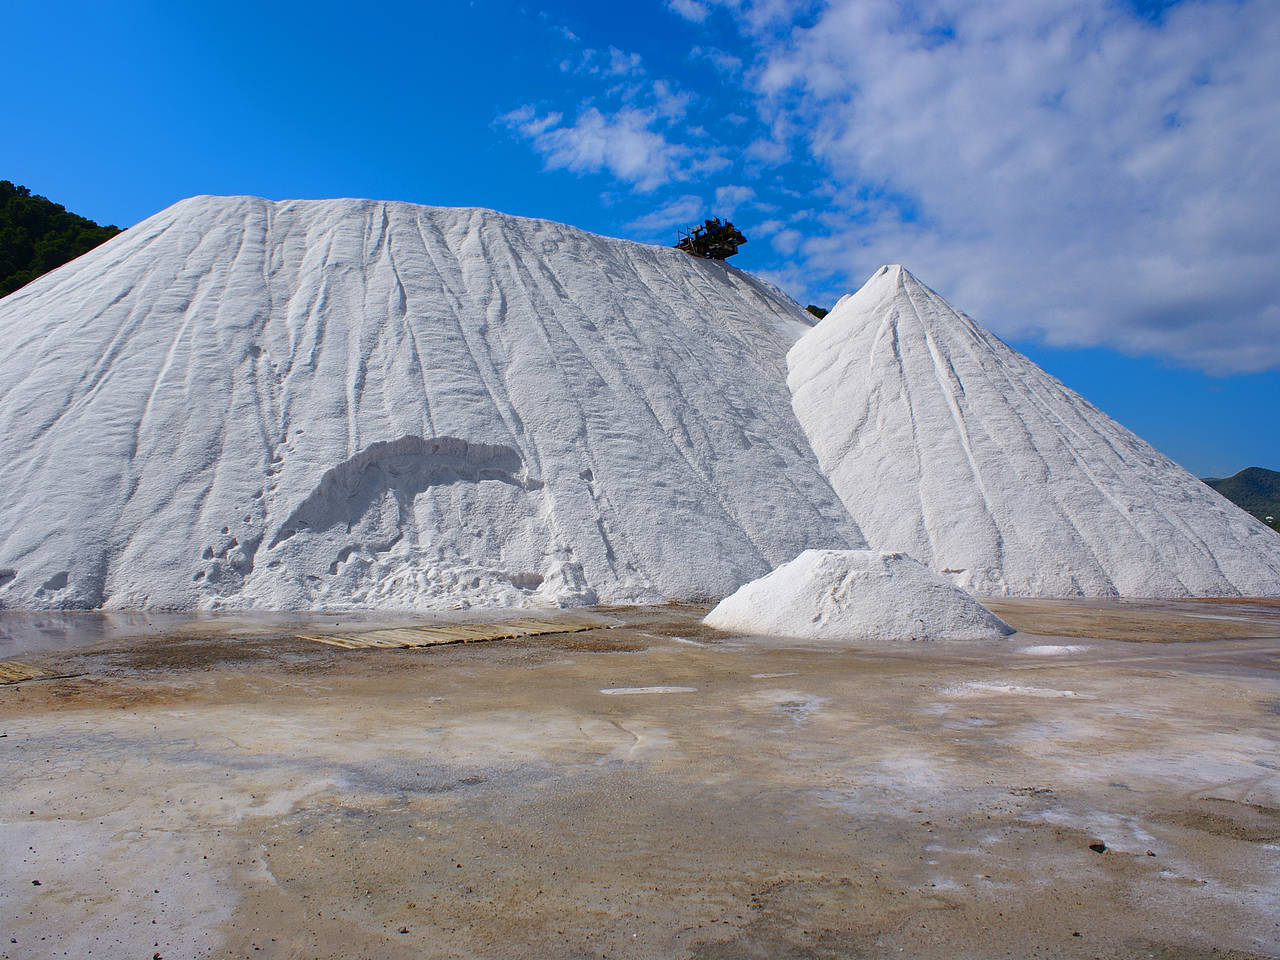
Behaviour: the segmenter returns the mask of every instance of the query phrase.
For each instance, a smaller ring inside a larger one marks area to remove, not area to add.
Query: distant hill
[[[1280,472],[1257,467],[1249,467],[1228,478],[1206,478],[1204,482],[1247,512],[1265,522],[1268,516],[1273,518],[1270,526],[1280,532]]]
[[[87,252],[122,231],[114,225],[104,226],[67,211],[64,207],[7,180],[0,180],[0,296],[5,296],[40,276]]]

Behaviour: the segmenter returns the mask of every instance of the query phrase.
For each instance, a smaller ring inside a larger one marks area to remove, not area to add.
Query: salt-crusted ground
[[[1024,632],[997,643],[874,645],[853,650],[733,639],[698,626],[703,609],[615,610],[625,628],[512,642],[404,651],[345,651],[285,638],[292,625],[268,618],[199,623],[75,618],[0,616],[4,656],[83,676],[0,688],[0,957],[524,957],[847,958],[1132,957],[1255,960],[1280,953],[1280,658],[1280,607],[1261,603],[993,601],[993,610]],[[349,618],[309,619],[304,628],[354,629]]]

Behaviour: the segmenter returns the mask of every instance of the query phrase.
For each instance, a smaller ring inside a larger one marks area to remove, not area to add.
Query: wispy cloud
[[[716,47],[706,47],[699,45],[695,45],[690,49],[689,56],[693,59],[704,59],[710,62],[720,71],[731,76],[737,74],[742,70],[743,64],[741,58]]]
[[[631,76],[643,74],[642,59],[639,54],[632,52],[625,52],[618,48],[611,46],[608,51],[608,62],[607,71],[610,75],[619,76]]]
[[[777,140],[767,137],[760,137],[749,143],[742,152],[744,156],[758,165],[765,166],[775,166],[784,162],[791,156],[786,144]]]
[[[559,61],[559,68],[591,92],[579,101],[576,114],[527,104],[498,117],[496,123],[523,138],[544,158],[545,168],[583,174],[606,174],[644,194],[669,184],[694,181],[730,166],[725,145],[708,141],[706,130],[688,119],[691,108],[702,99],[667,78],[651,78],[640,54],[611,45],[604,51],[585,46]]]
[[[654,102],[654,111],[660,117],[667,120],[678,120],[683,118],[686,114],[690,105],[693,101],[693,96],[689,93],[677,90],[669,83],[663,80],[658,80],[653,83],[651,90]]]
[[[695,179],[729,164],[721,152],[697,150],[672,140],[658,127],[664,117],[657,107],[645,109],[628,107],[607,114],[594,106],[584,107],[570,123],[558,112],[539,113],[532,105],[526,105],[499,118],[499,122],[527,139],[542,156],[548,169],[562,169],[581,174],[606,172],[645,193],[668,183]]]
[[[676,198],[653,211],[631,222],[628,227],[631,232],[644,236],[651,236],[662,231],[671,232],[701,218],[704,208],[703,199],[694,195],[685,195]]]
[[[789,255],[797,252],[804,235],[792,228],[787,228],[776,233],[772,236],[771,243],[775,250],[785,255]]]
[[[755,191],[750,187],[742,185],[726,185],[715,188],[715,212],[719,215],[729,218],[733,216],[739,207],[755,199]]]
[[[602,51],[591,47],[584,47],[573,56],[562,58],[559,62],[559,69],[563,72],[585,76],[606,78],[615,77],[641,77],[646,73],[642,58],[638,53],[625,51],[611,45],[607,50]],[[573,35],[573,43],[579,39]]]
[[[691,21],[700,23],[704,21],[708,15],[709,11],[708,5],[700,0],[668,0],[668,7],[679,16]]]

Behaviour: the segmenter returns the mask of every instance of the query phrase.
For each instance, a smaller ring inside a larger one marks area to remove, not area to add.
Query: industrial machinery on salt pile
[[[747,242],[747,238],[729,221],[722,221],[717,217],[712,217],[699,224],[687,229],[681,229],[675,247],[684,251],[695,257],[720,260],[724,260],[736,254],[739,246]]]

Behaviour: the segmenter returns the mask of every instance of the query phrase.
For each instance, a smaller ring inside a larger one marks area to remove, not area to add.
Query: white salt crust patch
[[[1088,645],[1082,644],[1069,644],[1065,645],[1034,645],[1018,648],[1017,653],[1032,656],[1064,656],[1079,653],[1088,649]]]
[[[959,699],[974,697],[999,696],[1019,696],[1037,698],[1058,698],[1092,700],[1093,696],[1073,691],[1034,686],[983,681],[970,681],[944,687],[940,692],[942,696]]]
[[[691,693],[697,692],[697,688],[685,686],[666,686],[658,685],[656,686],[603,688],[599,692],[605,695],[637,695],[660,694]]]

